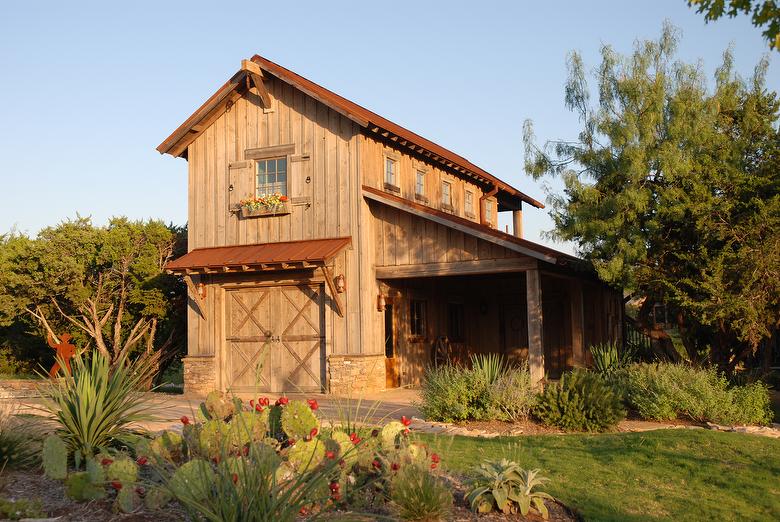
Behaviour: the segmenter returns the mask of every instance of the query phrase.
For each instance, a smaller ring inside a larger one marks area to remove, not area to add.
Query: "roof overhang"
[[[351,237],[294,241],[245,245],[204,248],[195,249],[177,259],[166,264],[165,269],[168,273],[181,275],[200,274],[218,274],[313,269],[326,266],[334,257],[351,244]]]
[[[533,242],[504,233],[487,226],[422,205],[369,186],[363,185],[362,189],[364,197],[378,202],[413,214],[476,237],[499,245],[511,250],[554,265],[579,264],[583,262],[578,258]]]
[[[157,147],[158,152],[186,158],[188,145],[241,96],[253,86],[257,88],[265,102],[262,79],[269,74],[285,82],[353,121],[368,135],[391,142],[396,146],[440,164],[445,168],[500,190],[500,203],[508,208],[520,208],[521,201],[538,208],[544,208],[544,204],[499,179],[457,154],[319,85],[259,55],[255,55],[249,60],[243,60],[241,69],[178,128]]]

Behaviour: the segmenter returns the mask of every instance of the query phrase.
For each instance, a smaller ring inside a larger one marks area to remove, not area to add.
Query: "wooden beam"
[[[513,223],[513,234],[519,238],[523,238],[523,223],[522,221],[523,217],[522,208],[512,211]]]
[[[258,93],[263,103],[264,108],[269,109],[272,107],[272,100],[268,91],[264,84],[262,77],[254,73],[250,72],[249,74],[255,87],[258,91]]]
[[[184,279],[187,286],[192,295],[193,301],[196,305],[202,318],[205,320],[207,320],[205,299],[201,296],[190,275],[185,275]]]
[[[537,268],[537,260],[530,258],[510,258],[506,259],[488,259],[454,262],[430,263],[376,267],[376,279],[402,279],[418,277],[434,277],[460,275],[490,274],[520,272]]]
[[[528,358],[530,374],[532,383],[536,383],[540,381],[544,378],[544,359],[543,336],[543,329],[541,276],[538,269],[526,271],[526,293],[527,315],[528,345]]]
[[[336,306],[336,311],[340,317],[344,317],[344,309],[339,295],[336,290],[330,270],[327,266],[321,266],[321,269],[325,278],[328,287],[332,298]]]
[[[572,357],[575,365],[584,367],[586,364],[586,358],[584,342],[584,307],[582,282],[573,278],[569,283],[569,292],[571,312],[571,323]]]
[[[259,65],[252,61],[244,58],[241,62],[241,69],[246,71],[249,73],[254,74],[260,77],[260,78],[264,78],[264,74],[262,69]]]

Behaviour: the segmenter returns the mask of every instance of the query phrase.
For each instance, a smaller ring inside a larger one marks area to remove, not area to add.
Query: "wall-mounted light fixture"
[[[337,293],[344,293],[346,290],[346,282],[344,274],[340,274],[334,278],[334,282],[335,288]]]
[[[380,313],[381,312],[385,311],[386,305],[386,300],[384,295],[381,294],[377,296],[377,309]]]
[[[205,299],[207,294],[207,291],[206,286],[203,282],[199,282],[197,286],[197,291],[201,298]]]

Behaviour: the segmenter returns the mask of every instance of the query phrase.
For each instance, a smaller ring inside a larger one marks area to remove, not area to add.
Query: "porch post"
[[[534,268],[525,272],[526,276],[527,327],[528,331],[528,352],[529,368],[532,382],[538,382],[544,378],[544,355],[542,335],[543,320],[542,312],[541,280],[538,268]]]
[[[586,358],[584,342],[584,330],[583,326],[584,322],[583,290],[581,281],[577,280],[570,280],[570,287],[571,321],[571,335],[573,366],[585,366],[586,362]]]
[[[523,213],[522,208],[512,211],[513,223],[513,235],[519,238],[523,238],[523,225],[522,221]]]

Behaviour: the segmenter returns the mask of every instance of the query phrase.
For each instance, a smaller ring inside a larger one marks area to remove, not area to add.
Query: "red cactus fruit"
[[[318,403],[316,399],[308,399],[307,402],[311,410],[315,411],[319,408]]]
[[[250,408],[254,408],[255,407],[254,402],[253,398],[252,400],[251,398],[249,401]]]
[[[186,416],[182,416],[180,420],[184,426],[190,424],[190,421],[188,417]]]
[[[372,465],[375,469],[380,469],[381,467],[381,463],[377,460],[373,460]]]
[[[264,398],[258,398],[258,404],[260,404],[262,406],[266,407],[270,405],[270,399],[266,397],[262,397]]]
[[[317,436],[318,432],[318,428],[314,427],[315,428],[312,428],[309,435],[310,435],[310,438],[313,438]]]
[[[431,455],[431,461],[434,463],[438,463],[440,462],[440,458],[438,454],[434,453],[432,454]]]
[[[405,415],[401,417],[401,422],[404,426],[408,427],[411,423],[411,419],[407,418]]]
[[[137,487],[136,486],[135,490],[137,494],[142,496],[145,495],[145,488],[141,486]]]
[[[137,458],[136,462],[139,466],[143,466],[147,464],[148,460],[147,457],[143,456],[141,456]]]
[[[259,412],[257,413],[262,413],[264,409],[260,404],[256,404],[258,405],[255,405],[255,411]]]
[[[109,458],[103,458],[101,461],[101,465],[103,466],[107,466],[113,463],[113,460]]]
[[[285,406],[286,405],[289,403],[289,399],[286,397],[281,397],[277,399],[276,404],[277,405]]]
[[[331,460],[335,459],[335,454],[334,452],[329,450],[325,454],[326,458]]]
[[[438,465],[436,464],[438,463],[432,463],[430,467],[432,469],[436,469]]]
[[[122,489],[122,483],[118,481],[113,481],[112,480],[111,485],[114,489],[118,491]]]
[[[393,471],[397,471],[400,469],[400,465],[399,464],[394,462],[394,463],[391,464],[391,468]]]
[[[232,482],[235,484],[237,484],[239,478],[237,473],[233,473],[231,479],[232,477]]]

